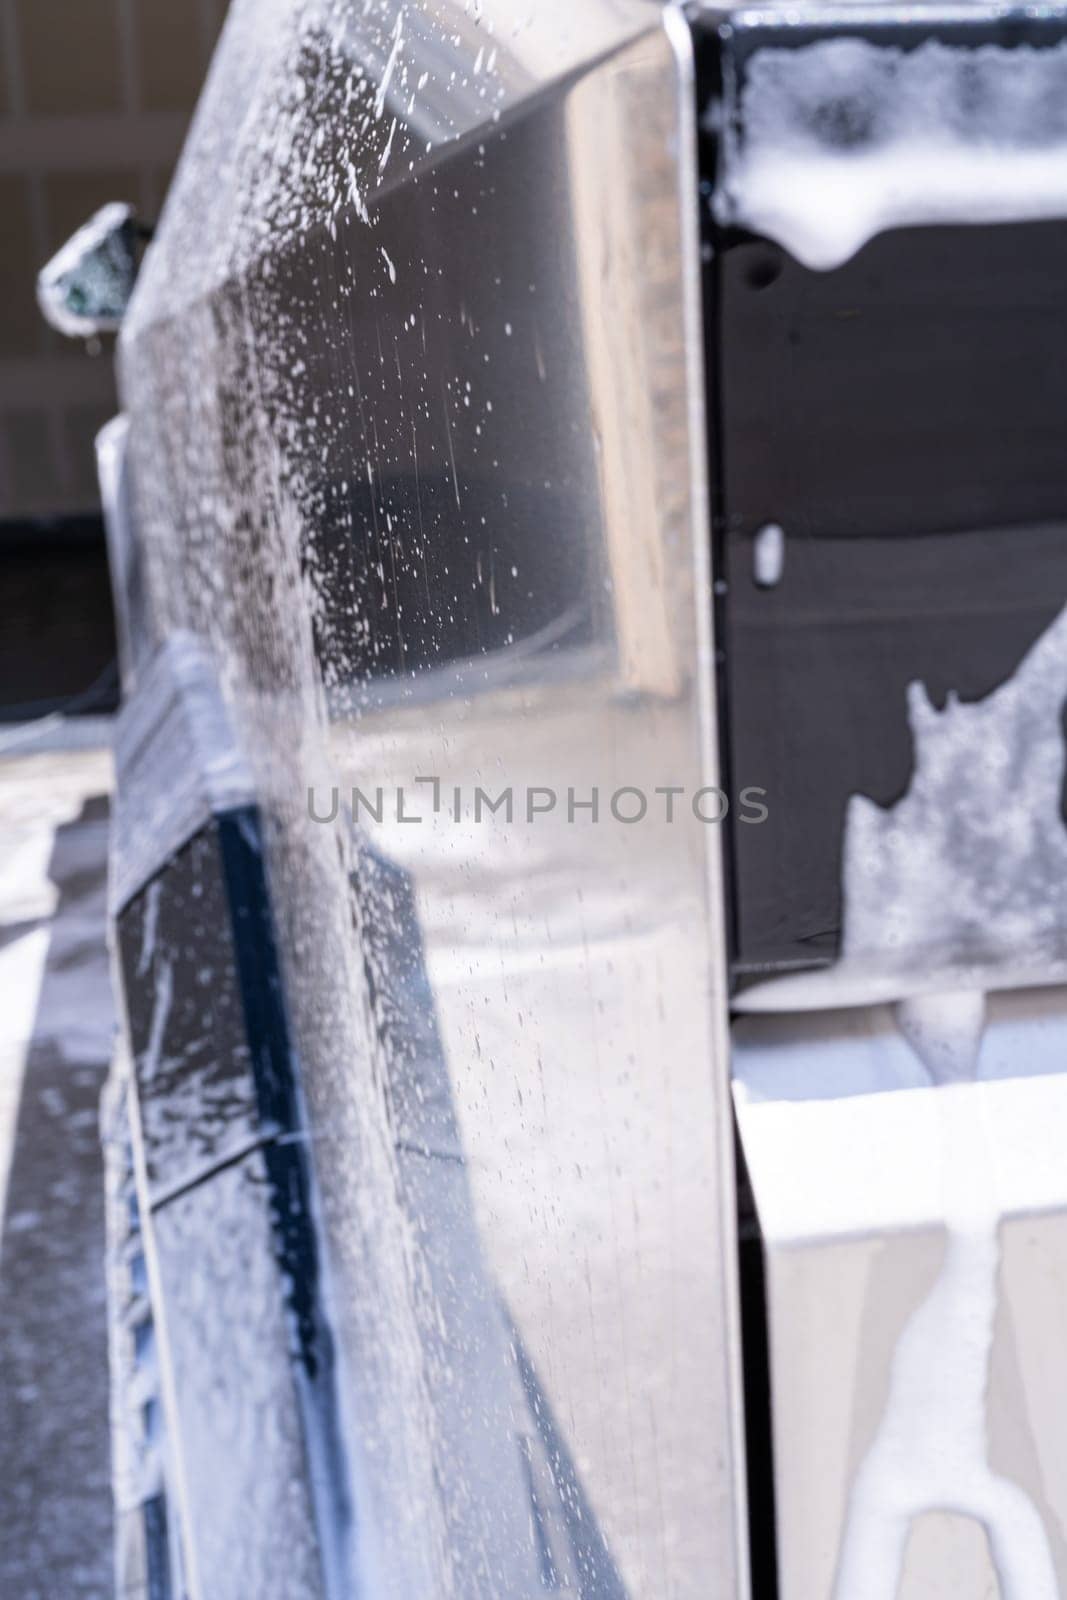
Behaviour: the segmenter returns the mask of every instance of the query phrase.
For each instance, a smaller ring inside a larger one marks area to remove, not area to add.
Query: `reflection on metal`
[[[351,1583],[384,1600],[531,1600],[553,1586],[591,1600],[684,1600],[746,1593],[719,834],[685,809],[668,822],[662,798],[632,827],[605,814],[612,793],[716,785],[691,60],[682,18],[638,0],[542,5],[527,23],[510,5],[408,6],[238,3],[120,342],[147,622],[159,641],[188,631],[210,656],[255,790],[309,1140],[358,1538]],[[407,787],[436,776],[442,792],[554,790],[559,800],[541,816],[452,817],[444,806],[414,827],[391,815],[313,822],[307,792]],[[178,1228],[174,1201],[172,1323],[194,1312],[201,1219]],[[254,1435],[260,1473],[284,1472],[269,1436]],[[234,1527],[235,1555],[262,1530],[247,1517]],[[439,68],[469,38],[464,71]],[[213,1570],[211,1600],[239,1594]],[[221,1287],[218,1317],[242,1314]]]
[[[41,312],[52,327],[68,337],[88,339],[119,330],[137,277],[139,243],[144,234],[130,205],[115,202],[102,208],[74,234],[38,275],[37,294]]]
[[[195,636],[175,631],[146,665],[118,720],[116,738],[118,784],[110,879],[111,904],[117,914],[214,815],[251,806],[254,802],[254,777],[236,742],[221,689],[208,654]],[[125,593],[117,593],[118,610],[128,620],[130,614]]]
[[[132,693],[143,654],[151,637],[145,614],[142,568],[142,554],[136,535],[127,451],[129,426],[127,417],[119,414],[98,432],[95,443],[98,479],[107,540],[115,619],[120,676],[124,696]]]

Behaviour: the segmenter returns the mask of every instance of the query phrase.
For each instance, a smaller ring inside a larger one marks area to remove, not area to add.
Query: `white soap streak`
[[[854,1482],[835,1586],[835,1600],[896,1600],[911,1521],[928,1510],[975,1517],[986,1529],[1004,1600],[1058,1600],[1059,1593],[1048,1538],[1038,1511],[1020,1487],[992,1472],[987,1460],[986,1394],[997,1302],[999,1206],[983,1094],[973,1078],[981,1036],[983,997],[975,992],[923,997],[901,1007],[901,1027],[937,1085],[947,1250],[936,1286],[905,1328],[894,1354],[888,1401],[875,1439]]]
[[[392,46],[375,96],[374,107],[375,120],[380,120],[384,112],[391,83],[399,58],[403,41],[403,10],[397,15]]]
[[[359,185],[358,175],[352,162],[348,162],[347,170],[349,185],[349,196],[356,211],[362,221],[369,224],[370,218],[368,209]]]
[[[385,145],[381,155],[378,161],[378,166],[379,174],[383,172],[388,162],[392,149],[398,123],[398,119],[395,116],[392,121],[389,134]]]
[[[163,1063],[163,1043],[173,1000],[173,968],[170,960],[161,960],[157,965],[153,1006],[148,1039],[142,1065],[142,1075],[151,1082],[159,1071]]]
[[[725,162],[715,201],[716,215],[727,225],[742,225],[777,241],[807,267],[826,270],[841,265],[876,234],[888,228],[932,224],[1018,221],[1067,215],[1067,46],[1062,42],[1047,48],[949,45],[933,40],[909,51],[854,38],[838,37],[797,48],[768,48],[755,53],[746,68],[739,104],[727,107]]]
[[[141,945],[136,972],[137,978],[144,978],[150,971],[155,958],[159,911],[162,887],[162,880],[158,878],[149,883],[145,898],[145,915]]]

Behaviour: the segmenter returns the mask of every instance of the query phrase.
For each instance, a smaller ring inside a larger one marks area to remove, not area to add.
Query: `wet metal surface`
[[[159,639],[187,629],[210,651],[255,788],[318,1189],[343,1418],[356,1488],[360,1576],[384,1596],[518,1597],[541,1592],[551,1572],[589,1599],[676,1600],[745,1590],[719,834],[691,805],[719,781],[713,713],[692,65],[679,17],[644,3],[542,4],[526,19],[508,5],[239,5],[123,335],[120,363],[149,623]],[[514,815],[472,816],[477,785],[514,792]],[[352,785],[395,798],[349,827]],[[398,785],[423,822],[397,817]]]

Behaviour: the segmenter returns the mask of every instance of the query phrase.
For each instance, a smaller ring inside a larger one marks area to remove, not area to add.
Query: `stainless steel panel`
[[[688,37],[679,14],[633,0],[516,14],[510,5],[237,5],[123,337],[120,369],[152,616],[208,641],[259,789],[287,988],[310,1118],[357,1496],[358,1568],[376,1595],[515,1596],[556,1586],[588,1596],[680,1597],[745,1593],[719,835],[691,806],[716,779],[697,270],[695,142]],[[390,796],[380,819],[314,821],[355,784]],[[368,844],[403,886],[413,912],[394,916],[365,854]],[[473,814],[475,786],[514,790],[514,817]],[[617,821],[610,801],[624,787],[649,797],[643,822]],[[527,791],[556,790],[557,804],[527,820]],[[424,821],[397,821],[397,786]],[[601,815],[568,807],[598,790]]]

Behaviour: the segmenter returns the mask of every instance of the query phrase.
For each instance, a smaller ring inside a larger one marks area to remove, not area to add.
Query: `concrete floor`
[[[61,750],[23,755],[0,740],[0,1594],[7,1600],[106,1600],[113,1591],[104,1254],[104,1189],[98,1125],[99,1097],[111,1054],[113,1018],[105,940],[107,829],[110,759],[106,750]]]

